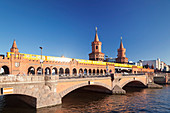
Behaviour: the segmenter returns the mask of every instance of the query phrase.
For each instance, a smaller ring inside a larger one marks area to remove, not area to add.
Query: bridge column
[[[112,94],[116,94],[117,95],[122,94],[126,94],[126,91],[122,89],[122,88],[117,85],[115,85],[112,91]]]
[[[89,76],[89,70],[87,68],[87,72],[86,75]]]
[[[111,78],[112,82],[111,81],[112,93],[113,94],[119,95],[126,94],[126,91],[122,89],[122,88],[119,83],[120,83],[120,78],[116,78],[118,77],[115,78],[115,75],[114,73],[114,78]],[[112,76],[111,75],[111,77],[112,77]]]
[[[39,88],[40,91],[38,95],[37,96],[37,106],[35,107],[39,108],[51,106],[57,105],[62,103],[61,98],[57,93],[57,88],[56,90],[57,83],[52,81],[56,80],[54,81],[59,80],[59,75],[56,76],[51,77],[49,76],[45,76],[45,83],[46,84],[39,86],[43,88]]]
[[[65,69],[63,67],[63,73],[64,77],[66,74],[65,73]]]
[[[37,69],[35,69],[35,70],[35,74],[37,77],[38,73]]]
[[[69,76],[71,76],[72,78],[73,74],[73,69],[71,68],[69,68],[70,71]]]

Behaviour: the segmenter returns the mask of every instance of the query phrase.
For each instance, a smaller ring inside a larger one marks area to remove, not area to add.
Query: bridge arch
[[[11,99],[15,101],[17,100],[22,101],[22,102],[27,104],[32,107],[35,108],[37,107],[37,98],[33,96],[26,94],[7,94],[3,96],[8,99],[8,97],[11,101]],[[11,104],[10,102],[10,105],[14,106],[12,105],[16,106],[16,104],[14,103]],[[6,104],[8,104],[7,102]],[[19,106],[18,104],[17,106]]]
[[[106,74],[106,70],[104,70],[104,74]]]
[[[82,68],[79,69],[79,74],[83,74],[84,73]]]
[[[87,69],[84,69],[84,75],[87,75]]]
[[[43,74],[43,69],[40,67],[38,67],[37,70],[37,75],[39,75]]]
[[[63,75],[64,74],[64,70],[65,69],[61,68],[59,70],[59,76]]]
[[[28,68],[28,73],[26,74],[31,75],[35,75],[35,68],[32,66]]]
[[[66,68],[65,71],[65,75],[70,75],[70,71],[69,68]]]
[[[103,70],[101,68],[100,73],[102,76],[103,74]]]
[[[90,76],[92,72],[90,68],[89,70],[89,74]]]
[[[57,75],[57,68],[55,66],[52,70],[52,75]]]
[[[97,75],[99,75],[99,69],[97,69]]]
[[[93,84],[90,84],[90,81],[89,83],[85,82],[85,83],[76,84],[76,85],[70,87],[59,93],[60,97],[62,98],[73,91],[77,89],[82,88],[88,86],[96,86],[101,87],[105,89],[105,91],[101,91],[107,93],[111,93],[111,87],[103,83],[97,82],[93,82]],[[98,92],[100,92],[96,90],[96,88],[93,88]]]
[[[125,88],[123,87],[130,85],[128,86],[139,87],[146,87],[146,84],[142,81],[139,79],[131,79],[127,81],[126,81],[120,85],[122,89],[123,88]]]
[[[95,69],[93,69],[93,75],[95,75]]]
[[[51,73],[51,69],[48,67],[46,67],[45,70],[45,75],[50,75]]]
[[[10,74],[9,69],[9,67],[5,65],[3,67],[2,65],[0,72],[1,70],[1,74]]]
[[[73,70],[73,75],[76,76],[77,75],[77,71],[75,67]]]

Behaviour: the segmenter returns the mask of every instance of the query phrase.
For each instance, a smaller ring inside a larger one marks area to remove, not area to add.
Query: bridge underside
[[[109,89],[105,87],[97,85],[88,85],[86,86],[85,86],[78,88],[74,90],[73,90],[62,97],[63,98],[68,95],[75,91],[82,90],[95,92],[102,93],[112,94],[112,91]]]
[[[138,87],[143,88],[148,87],[141,82],[139,81],[132,81],[128,83],[124,86],[121,88],[128,87]]]
[[[37,98],[31,96],[19,94],[10,94],[6,95],[3,95],[3,101],[5,102],[5,106],[18,107],[27,107],[36,108],[37,106],[36,107],[37,103]]]

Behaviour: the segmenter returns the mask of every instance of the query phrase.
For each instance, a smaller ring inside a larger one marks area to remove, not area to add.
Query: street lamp
[[[43,73],[43,68],[42,70],[43,67],[42,62],[43,64],[42,53],[42,49],[44,48],[40,47],[39,47],[41,50],[41,57],[40,61],[41,67],[41,76]]]

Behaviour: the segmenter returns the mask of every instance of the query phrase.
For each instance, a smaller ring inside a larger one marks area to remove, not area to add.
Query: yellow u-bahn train
[[[123,64],[110,62],[96,61],[89,60],[79,59],[74,59],[74,60],[78,61],[79,63],[88,64],[104,65],[114,64],[115,67],[120,67],[133,68],[131,67],[135,65]],[[73,60],[73,59],[73,58],[58,57],[50,56],[46,56],[42,55],[42,59],[45,61],[54,61],[65,62],[69,62]],[[35,60],[39,60],[41,59],[41,55],[37,55],[31,54],[20,53],[21,56],[22,54],[25,59]],[[10,58],[11,56],[11,54],[16,54],[12,52],[7,52],[7,58]],[[144,68],[141,66],[137,66],[137,68]],[[16,57],[18,57],[17,55]]]

